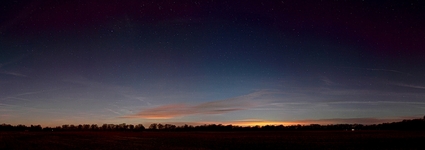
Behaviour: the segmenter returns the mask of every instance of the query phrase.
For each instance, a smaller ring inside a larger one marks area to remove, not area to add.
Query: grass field
[[[261,131],[239,132],[152,132],[146,131],[144,132],[0,132],[0,149],[422,149],[425,145],[425,132],[401,131],[357,131],[353,132],[349,131]]]

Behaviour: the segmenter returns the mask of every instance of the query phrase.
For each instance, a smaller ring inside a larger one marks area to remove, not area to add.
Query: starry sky
[[[24,1],[0,1],[0,123],[51,126],[66,124],[87,124],[120,123],[135,124],[164,123],[197,125],[214,123],[219,124],[248,125],[281,124],[285,125],[318,123],[323,124],[350,123],[372,124],[421,117],[425,112],[425,2],[417,0],[383,1],[364,0],[360,1],[317,0],[293,1],[280,0],[260,1],[218,0],[160,1],[134,0],[121,1],[109,0],[76,0],[72,1],[34,0]]]

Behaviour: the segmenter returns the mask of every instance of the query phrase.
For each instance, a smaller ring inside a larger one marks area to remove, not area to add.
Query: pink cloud
[[[175,104],[165,105],[159,106],[154,108],[146,109],[138,113],[133,115],[125,116],[122,118],[135,118],[156,119],[168,119],[183,116],[198,114],[223,114],[229,112],[248,109],[259,105],[265,102],[265,101],[260,102],[255,99],[266,94],[270,93],[266,91],[258,91],[247,95],[232,98],[228,99],[208,102],[202,103],[197,105]]]
[[[227,112],[241,110],[246,109],[250,107],[250,105],[244,104],[237,106],[224,106],[223,104],[219,104],[223,102],[214,102],[210,103],[205,103],[193,106],[184,104],[178,104],[164,105],[157,107],[144,110],[134,115],[129,116],[125,116],[125,118],[135,118],[156,119],[168,119],[177,117],[190,115],[197,114],[222,114]]]

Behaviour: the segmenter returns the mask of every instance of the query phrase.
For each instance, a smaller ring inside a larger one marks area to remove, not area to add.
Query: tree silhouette
[[[144,128],[143,124],[139,124],[135,126],[135,130],[142,131],[140,130],[145,130],[145,126]]]
[[[154,123],[152,123],[149,127],[148,129],[153,130],[159,129],[158,128],[158,124]]]
[[[408,130],[412,131],[425,130],[425,116],[422,118],[407,120],[403,120],[399,122],[386,123],[369,125],[353,124],[337,124],[321,125],[317,124],[303,125],[296,125],[286,126],[280,125],[248,126],[246,127],[230,125],[214,124],[206,124],[197,126],[187,125],[178,126],[170,124],[153,123],[147,128],[151,131],[294,131],[317,130],[351,131],[353,128],[355,131],[360,130]],[[27,126],[20,124],[13,126],[12,125],[3,123],[4,124],[0,124],[0,131],[69,131],[96,131],[100,130],[105,131],[142,131],[146,128],[141,124],[134,125],[130,124],[128,125],[124,123],[120,124],[104,124],[100,127],[96,124],[79,124],[78,126],[65,124],[65,125],[55,127],[55,128],[50,127],[46,127],[42,128],[41,125],[35,125]]]
[[[175,130],[176,128],[176,126],[171,124],[165,124],[164,127],[165,130]]]
[[[98,128],[97,124],[92,124],[90,128],[92,129],[90,130],[98,130]]]
[[[158,125],[157,123],[157,129],[162,130],[164,129],[164,125],[163,125],[159,123]]]

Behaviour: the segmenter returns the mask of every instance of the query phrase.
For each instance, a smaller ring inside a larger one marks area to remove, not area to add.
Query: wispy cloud
[[[119,115],[123,115],[117,111],[115,111],[111,109],[105,108],[107,110],[113,113]]]
[[[20,77],[28,77],[25,75],[20,73],[7,71],[1,71],[0,74],[10,75]]]
[[[21,93],[14,96],[18,96],[17,97],[19,96],[30,95],[42,93],[53,91],[58,90],[56,89],[53,89],[49,90],[43,90],[30,92]]]
[[[412,88],[421,89],[425,89],[425,86],[415,85],[408,84],[398,83],[390,83],[390,84],[398,86]]]
[[[0,103],[0,107],[5,106],[10,106],[8,104]]]
[[[369,68],[365,68],[366,70],[375,71],[381,71],[390,72],[402,74],[406,75],[410,75],[411,74],[407,73],[395,70],[387,69],[383,69]]]
[[[367,70],[372,71],[377,71],[390,72],[402,74],[406,75],[410,75],[411,74],[400,71],[391,69],[373,68],[368,68],[352,67],[340,67],[342,68],[357,69]]]
[[[6,97],[1,100],[12,99],[19,100],[27,102],[31,101],[28,99],[16,97]]]
[[[425,102],[406,101],[334,101],[332,102],[325,102],[323,103],[334,104],[404,104],[421,105],[425,105]]]
[[[13,117],[13,115],[7,114],[1,114],[0,117],[2,119],[7,119]]]
[[[16,62],[21,60],[23,57],[19,57],[11,61],[3,63],[0,63],[0,68],[4,68],[3,67]]]
[[[159,106],[154,108],[146,109],[138,113],[133,115],[125,116],[122,118],[135,118],[156,119],[168,119],[183,116],[198,114],[223,114],[229,112],[248,109],[254,107],[258,106],[266,102],[265,100],[256,100],[261,96],[274,93],[270,91],[258,91],[253,93],[242,96],[221,100],[208,102],[196,105],[178,104],[172,104]]]
[[[25,54],[27,55],[23,55],[19,57],[17,57],[15,58],[10,61],[2,63],[0,63],[0,68],[1,70],[0,73],[1,74],[16,76],[21,77],[27,77],[26,75],[16,72],[8,71],[4,71],[4,69],[1,69],[1,67],[2,68],[11,64],[13,64],[20,61],[24,58],[28,56],[30,54]]]
[[[400,121],[404,119],[413,119],[416,117],[402,117],[398,118],[340,118],[322,119],[301,120],[291,121],[298,124],[320,124],[324,125],[329,124],[377,124],[391,122],[395,122]]]
[[[330,86],[331,85],[335,85],[335,82],[332,81],[327,77],[324,76],[319,79],[326,85]]]

